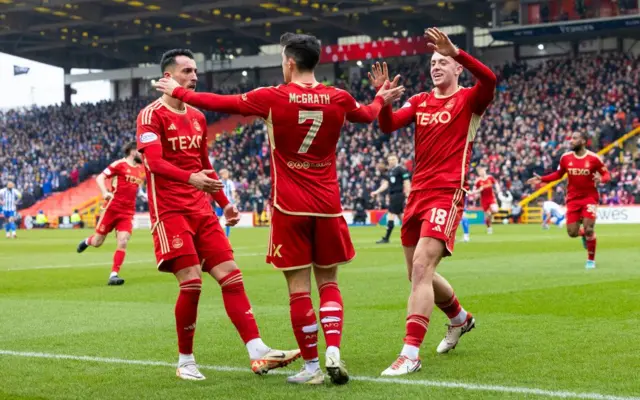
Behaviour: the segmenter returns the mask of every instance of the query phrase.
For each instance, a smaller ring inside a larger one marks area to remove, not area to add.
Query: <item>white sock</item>
[[[314,373],[320,369],[319,363],[319,359],[317,358],[309,361],[305,361],[305,369],[307,372]]]
[[[415,346],[405,344],[402,349],[401,354],[402,356],[406,356],[410,359],[415,360],[419,357],[419,348]]]
[[[113,276],[118,276],[118,273],[117,272],[113,272],[113,270],[110,274],[110,278],[115,277]]]
[[[193,354],[185,354],[179,353],[179,361],[178,365],[180,366],[191,362],[195,363],[195,359]]]
[[[261,338],[256,338],[246,343],[246,347],[249,354],[251,360],[259,359],[271,350],[262,340]]]
[[[336,356],[339,360],[340,358],[340,350],[338,347],[332,346],[328,346],[326,351],[326,355],[329,356],[330,354]]]
[[[467,313],[465,309],[461,307],[461,310],[459,314],[455,317],[450,319],[451,326],[452,325],[459,325],[464,324],[467,318]]]
[[[465,240],[469,240],[470,237],[469,234],[464,234],[464,238]]]

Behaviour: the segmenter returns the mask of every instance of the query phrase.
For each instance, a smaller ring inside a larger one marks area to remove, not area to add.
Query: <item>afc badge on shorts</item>
[[[183,245],[184,244],[182,239],[181,238],[176,236],[176,237],[173,238],[172,243],[172,247],[175,249],[180,249]]]

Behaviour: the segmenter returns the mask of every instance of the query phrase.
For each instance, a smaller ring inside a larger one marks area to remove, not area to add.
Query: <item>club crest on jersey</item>
[[[199,132],[203,131],[202,130],[202,129],[199,123],[195,118],[193,121],[193,123],[194,129]]]
[[[178,249],[182,247],[184,243],[183,244],[183,240],[179,237],[174,237],[172,241],[172,246],[174,249]]]
[[[588,168],[590,168],[590,164],[587,160],[585,163],[585,167]]]
[[[449,110],[453,108],[455,104],[455,100],[454,99],[450,99],[444,106],[444,108]]]

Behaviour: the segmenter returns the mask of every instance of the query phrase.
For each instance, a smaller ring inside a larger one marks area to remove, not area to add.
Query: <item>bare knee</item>
[[[93,243],[94,247],[99,247],[103,244],[105,240],[105,236],[100,235],[98,236],[94,236]]]
[[[286,278],[289,291],[289,294],[298,293],[305,293],[311,291],[311,268],[306,268],[297,270],[289,271],[284,271],[285,277]]]
[[[201,270],[199,266],[193,266],[186,268],[182,269],[176,272],[175,275],[179,283],[180,283],[196,279],[201,279]]]
[[[215,279],[219,282],[225,277],[229,274],[239,269],[236,263],[232,260],[223,262],[219,264],[212,267],[207,265],[205,259],[205,271],[208,267],[208,273]]]
[[[337,282],[337,272],[338,268],[337,266],[329,267],[325,267],[321,268],[314,266],[314,274],[317,286],[319,288],[328,283]]]
[[[117,241],[117,248],[123,250],[127,248],[127,246],[129,239],[128,237],[124,238],[118,238]]]
[[[590,237],[594,235],[594,227],[592,226],[586,226],[584,232],[585,232],[585,236]]]

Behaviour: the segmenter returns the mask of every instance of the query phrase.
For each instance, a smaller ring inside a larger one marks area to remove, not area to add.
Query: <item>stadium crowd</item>
[[[567,139],[573,131],[586,131],[589,136],[589,147],[593,150],[601,149],[640,124],[640,60],[624,54],[607,53],[570,59],[556,59],[537,64],[511,63],[493,68],[499,78],[496,97],[484,117],[475,140],[470,180],[475,180],[474,167],[482,163],[498,181],[506,195],[508,190],[516,202],[533,191],[524,182],[535,173],[549,173],[567,149]],[[75,106],[57,106],[0,112],[0,185],[12,179],[25,194],[22,208],[53,192],[64,190],[99,172],[114,159],[121,157],[120,150],[123,144],[134,138],[136,114],[151,100],[146,98]],[[378,188],[385,175],[386,156],[396,154],[411,173],[413,166],[413,127],[404,128],[390,135],[382,135],[376,125],[346,124],[338,147],[337,164],[344,208],[386,208],[386,195],[372,197],[370,193]],[[270,192],[269,175],[270,159],[266,128],[262,121],[255,122],[219,136],[210,150],[215,169],[227,168],[231,171],[240,210],[263,211]],[[640,150],[635,140],[630,147],[613,149],[604,159],[612,174],[612,180],[601,188],[602,202],[606,204],[640,203]],[[401,73],[408,96],[431,89],[427,58],[390,63],[391,74]],[[368,103],[376,94],[366,78],[366,66],[359,71],[351,70],[352,76],[343,76],[334,84],[351,92],[359,102]],[[553,195],[558,203],[564,202],[564,187],[560,184]],[[221,89],[225,93],[236,93],[249,87]],[[220,119],[220,114],[210,113],[206,116],[210,122]],[[466,73],[462,85],[473,85]]]

